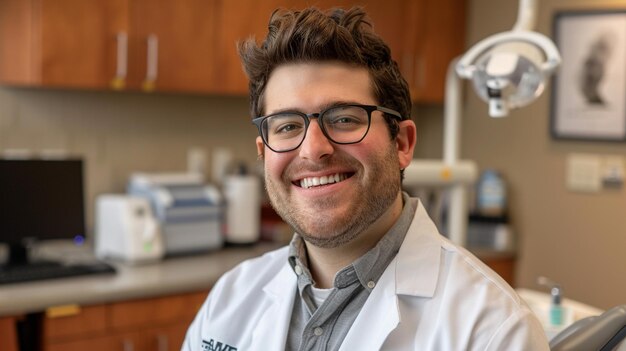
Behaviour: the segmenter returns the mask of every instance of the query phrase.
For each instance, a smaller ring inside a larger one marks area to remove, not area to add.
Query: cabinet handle
[[[157,335],[157,350],[160,351],[168,351],[168,340],[169,342],[168,337],[167,335],[166,335],[161,334]]]
[[[158,72],[158,38],[156,34],[152,34],[147,37],[147,54],[146,73],[146,77],[143,83],[143,91],[152,91],[154,90]]]
[[[130,340],[125,339],[122,344],[123,346],[123,351],[134,351],[134,343]]]
[[[111,83],[112,88],[116,90],[124,89],[127,75],[128,48],[128,34],[125,32],[119,32],[116,37],[117,46],[116,69],[116,74]]]

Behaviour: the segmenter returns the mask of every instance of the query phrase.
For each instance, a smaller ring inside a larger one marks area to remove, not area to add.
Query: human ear
[[[257,153],[258,159],[263,159],[264,155],[264,152],[265,148],[264,143],[261,137],[259,136],[257,136],[256,141]]]
[[[399,163],[400,169],[404,169],[408,167],[413,157],[414,150],[416,143],[416,127],[415,123],[411,120],[403,120],[398,123],[399,129],[398,133],[396,137],[396,141]]]

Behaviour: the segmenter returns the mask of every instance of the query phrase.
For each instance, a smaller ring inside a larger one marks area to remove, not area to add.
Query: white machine
[[[152,214],[149,202],[144,198],[121,195],[102,195],[97,198],[96,209],[95,251],[97,257],[101,259],[112,259],[124,261],[133,264],[150,262],[160,260],[164,254],[164,247],[158,223]]]
[[[136,173],[131,176],[127,191],[131,195],[141,197],[149,201],[156,219],[161,229],[166,256],[206,251],[222,247],[224,242],[222,230],[224,213],[222,196],[216,187],[205,184],[201,174],[193,173],[160,173],[156,174]]]

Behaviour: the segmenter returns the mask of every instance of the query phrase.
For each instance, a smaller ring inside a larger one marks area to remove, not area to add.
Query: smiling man
[[[252,39],[240,44],[240,55],[250,80],[251,112],[259,133],[256,143],[258,154],[264,163],[266,188],[273,207],[296,231],[289,246],[241,264],[219,280],[188,331],[182,350],[548,350],[547,342],[541,326],[529,309],[503,280],[468,252],[452,244],[439,234],[420,203],[401,191],[402,170],[410,164],[416,141],[416,126],[410,118],[411,103],[408,88],[386,44],[373,32],[363,11],[356,7],[348,11],[334,10],[324,13],[316,9],[297,11],[277,11],[271,16],[268,36],[259,47]]]

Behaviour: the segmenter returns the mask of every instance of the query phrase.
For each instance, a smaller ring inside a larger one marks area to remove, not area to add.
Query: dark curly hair
[[[373,85],[374,95],[380,105],[396,110],[406,119],[410,119],[411,101],[408,85],[402,76],[396,62],[392,59],[390,50],[386,43],[374,32],[366,14],[360,6],[345,10],[336,8],[323,12],[316,8],[308,8],[301,11],[294,11],[281,9],[274,11],[269,22],[267,38],[259,46],[253,37],[237,44],[244,69],[249,79],[250,109],[253,118],[265,114],[263,98],[267,82],[274,69],[282,64],[300,62],[339,61],[368,69]],[[390,127],[392,139],[397,133],[398,126],[394,119],[385,116]]]

